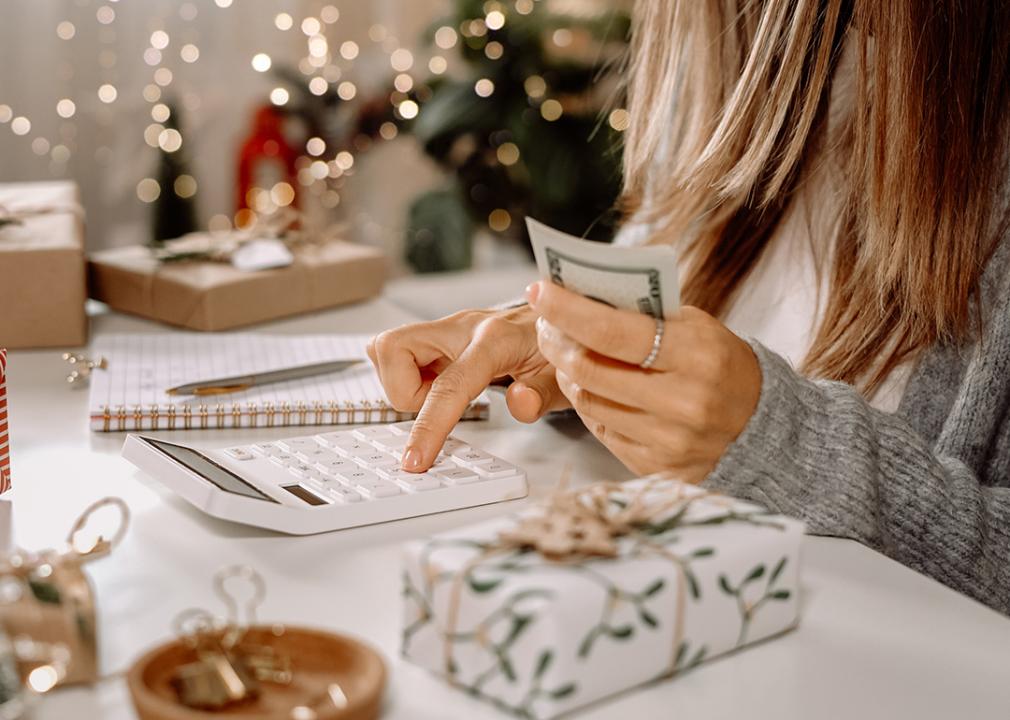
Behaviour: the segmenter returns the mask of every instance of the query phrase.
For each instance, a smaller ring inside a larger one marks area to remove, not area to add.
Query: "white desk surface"
[[[107,673],[121,672],[149,646],[168,637],[170,619],[184,607],[218,608],[209,577],[222,566],[241,562],[256,567],[267,580],[268,593],[260,619],[319,626],[363,637],[384,654],[391,672],[384,717],[393,720],[481,720],[507,717],[399,659],[401,542],[494,516],[501,507],[491,506],[311,537],[290,537],[207,518],[134,469],[119,456],[122,434],[93,434],[86,429],[87,394],[64,385],[66,368],[56,351],[11,352],[9,374],[14,483],[12,498],[16,542],[28,548],[48,547],[62,540],[73,519],[89,502],[109,494],[125,498],[134,515],[128,535],[112,556],[89,566],[98,597],[102,665]],[[630,692],[578,715],[582,718],[765,718],[807,720],[811,718],[985,718],[1010,716],[1010,620],[876,553],[848,541],[808,538],[804,546],[804,609],[800,627],[788,635],[704,665],[672,681]],[[490,422],[461,424],[458,435],[526,468],[534,497],[542,497],[565,466],[580,479],[628,476],[604,449],[571,424],[523,426],[513,422],[496,394]],[[126,720],[135,718],[123,680],[112,677],[93,689],[62,689],[45,698],[34,716],[39,720]],[[409,321],[410,317],[385,299],[264,327],[273,332],[367,332]],[[291,427],[266,431],[176,431],[172,438],[207,446],[303,432]],[[111,314],[96,319],[91,337],[112,331],[156,331],[163,327]]]

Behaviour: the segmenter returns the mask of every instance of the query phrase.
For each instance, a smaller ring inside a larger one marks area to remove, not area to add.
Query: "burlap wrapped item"
[[[90,296],[106,303],[116,310],[187,328],[206,331],[224,330],[363,300],[379,294],[385,281],[386,263],[384,254],[377,249],[339,241],[297,247],[294,262],[290,267],[252,272],[242,272],[226,263],[200,261],[196,262],[160,263],[146,247],[136,246],[99,252],[89,258]]]
[[[0,327],[0,344],[9,349],[82,345],[86,342],[85,289],[85,271],[83,241],[83,217],[76,185],[70,181],[0,184]]]

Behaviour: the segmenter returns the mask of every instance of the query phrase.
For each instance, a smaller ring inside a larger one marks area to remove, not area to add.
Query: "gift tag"
[[[231,264],[240,271],[249,272],[289,266],[293,263],[293,255],[285,244],[279,239],[257,239],[245,243],[238,247],[231,255]]]

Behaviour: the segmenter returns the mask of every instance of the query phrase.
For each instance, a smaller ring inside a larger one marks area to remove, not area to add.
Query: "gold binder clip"
[[[108,368],[108,363],[105,357],[100,357],[95,361],[85,355],[77,353],[63,353],[62,358],[73,368],[66,378],[67,383],[72,386],[80,387],[86,384],[94,370],[104,370]]]
[[[241,661],[233,657],[223,643],[222,631],[211,615],[204,610],[193,608],[182,612],[175,618],[174,625],[178,634],[196,655],[196,660],[178,667],[170,681],[184,705],[200,709],[215,710],[256,698],[259,694],[259,685]]]
[[[292,679],[291,659],[271,646],[248,641],[245,636],[248,627],[256,623],[256,610],[263,601],[266,589],[262,576],[248,566],[236,565],[221,569],[214,577],[214,589],[226,606],[228,613],[228,629],[222,639],[223,646],[237,655],[254,678],[259,681],[287,685]],[[234,587],[236,581],[243,581],[249,591],[244,607],[244,620],[240,619],[239,600],[229,587]]]
[[[129,525],[130,513],[128,506],[120,497],[106,497],[94,503],[83,511],[72,527],[67,538],[67,549],[64,556],[78,562],[90,561],[106,555],[123,539]],[[96,533],[86,530],[93,513],[107,507],[115,508],[119,514],[119,522],[114,531],[107,536],[105,532]]]

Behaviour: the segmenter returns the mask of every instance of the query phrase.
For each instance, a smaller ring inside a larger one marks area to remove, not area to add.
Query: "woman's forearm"
[[[772,509],[804,519],[812,533],[848,537],[869,545],[910,566],[1008,613],[1010,608],[1010,488],[985,486],[967,464],[930,446],[903,418],[872,409],[853,387],[840,383],[813,382],[799,376],[779,357],[755,343],[763,375],[762,395],[751,421],[706,480],[704,486],[758,502]]]

